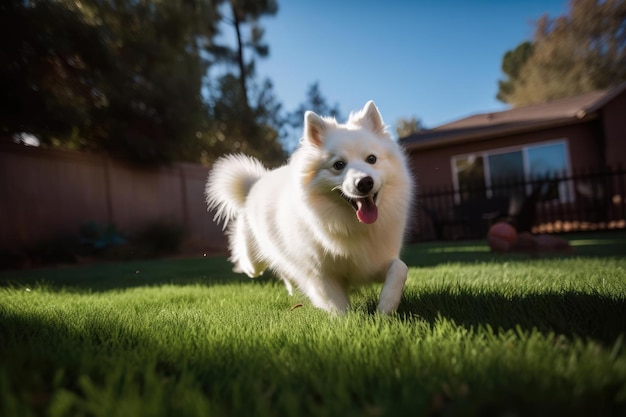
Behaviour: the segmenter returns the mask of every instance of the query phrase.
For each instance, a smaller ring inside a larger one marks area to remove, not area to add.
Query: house
[[[575,182],[571,177],[584,171],[612,167],[617,170],[626,165],[626,83],[614,89],[592,92],[546,103],[497,112],[474,115],[400,139],[409,156],[411,167],[418,180],[420,196],[432,196],[436,189],[439,194],[450,191],[448,202],[439,202],[434,207],[423,200],[418,206],[418,215],[429,217],[433,223],[459,223],[479,220],[484,224],[469,234],[478,235],[484,232],[489,210],[498,213],[491,215],[491,220],[499,216],[518,214],[524,201],[532,195],[545,202],[568,204],[570,209],[573,202],[596,190],[588,181]],[[540,182],[533,184],[527,182],[558,175],[562,180],[552,190],[552,198],[538,196]],[[603,194],[612,193],[610,197],[619,202],[619,210],[623,210],[625,196],[622,189],[615,195],[615,186],[621,186],[615,179],[611,185],[600,190]],[[477,212],[474,219],[452,215],[450,210],[467,214],[473,210]],[[525,181],[512,188],[498,188],[501,183],[517,181]],[[513,188],[517,189],[517,201],[513,201]]]

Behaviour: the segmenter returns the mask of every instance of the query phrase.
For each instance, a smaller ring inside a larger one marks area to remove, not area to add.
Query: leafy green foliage
[[[247,62],[239,84],[226,83],[231,91],[211,90],[217,83],[208,78],[208,69],[218,58],[207,54],[225,17],[221,15],[223,1],[151,0],[103,2],[96,0],[42,0],[29,2],[9,0],[0,5],[0,84],[4,95],[0,105],[0,137],[5,141],[22,134],[35,135],[43,146],[99,151],[140,164],[161,165],[180,160],[209,162],[222,153],[235,148],[234,143],[250,143],[251,150],[272,160],[284,159],[278,140],[281,127],[279,118],[269,119],[259,115],[275,111],[277,104],[271,93],[271,84],[263,83],[258,94],[248,90],[255,88],[253,62]],[[238,2],[231,5],[241,15],[238,28],[245,25],[251,27],[250,40],[243,39],[239,49],[243,58],[243,48],[248,46],[259,56],[266,56],[270,50],[263,42],[259,18],[277,12],[276,2]],[[230,105],[229,111],[240,115],[239,119],[219,119],[220,111],[215,110],[215,97],[222,106]],[[232,138],[227,134],[239,129],[244,134]],[[220,135],[227,138],[228,146],[222,146]],[[228,100],[228,94],[237,96],[237,100]]]
[[[402,118],[396,121],[396,131],[398,138],[402,138],[410,136],[411,134],[419,132],[425,129],[420,120],[417,117],[413,116],[409,118]]]
[[[287,135],[285,145],[288,149],[292,151],[297,147],[298,141],[301,136],[304,125],[304,115],[306,111],[312,111],[321,116],[333,117],[341,122],[343,118],[338,103],[330,104],[322,92],[318,80],[309,86],[306,95],[305,101],[298,106],[298,108],[287,114],[287,122],[292,129],[297,133]]]
[[[276,0],[226,0],[227,7],[220,9],[224,12],[221,21],[232,27],[235,33],[236,46],[232,47],[226,44],[212,43],[205,49],[219,61],[238,66],[239,74],[238,78],[239,84],[239,92],[245,109],[250,107],[247,84],[249,79],[253,78],[255,69],[255,61],[253,57],[245,59],[245,51],[250,50],[258,57],[267,57],[269,53],[269,46],[263,42],[264,29],[257,23],[261,17],[275,15],[279,9]],[[248,28],[249,35],[245,37],[244,28]]]
[[[551,20],[546,14],[537,21],[532,46],[523,43],[514,50],[506,53],[503,60],[503,70],[509,79],[500,82],[499,99],[515,106],[533,104],[592,91],[616,86],[626,81],[626,32],[623,27],[626,16],[626,0],[610,0],[599,2],[595,0],[571,0],[568,14]]]
[[[626,411],[626,352],[624,348],[626,296],[626,266],[623,234],[603,237],[581,236],[571,242],[577,250],[577,257],[530,260],[521,256],[497,256],[489,253],[484,242],[468,242],[449,245],[415,245],[406,249],[405,257],[411,266],[400,314],[390,317],[374,314],[378,288],[361,289],[352,295],[353,310],[344,317],[333,317],[312,307],[300,293],[290,298],[278,282],[271,280],[250,280],[232,275],[228,262],[223,258],[110,264],[82,268],[5,272],[0,275],[0,283],[11,284],[0,290],[0,411],[1,415],[138,415],[300,415],[554,415],[620,415]]]
[[[0,103],[0,134],[5,135],[23,132],[35,133],[44,144],[50,143],[56,138],[62,138],[69,142],[76,141],[75,131],[87,128],[91,111],[104,105],[101,88],[102,73],[113,69],[112,57],[97,29],[81,19],[75,12],[52,1],[38,1],[29,6],[22,0],[8,0],[0,5],[0,88],[2,92]]]
[[[160,222],[155,222],[145,226],[134,235],[132,239],[132,244],[135,252],[146,257],[153,257],[176,254],[179,250],[184,236],[184,229],[179,225]]]
[[[520,72],[533,52],[533,43],[526,41],[521,43],[514,49],[506,52],[502,61],[502,70],[507,78],[503,80],[498,81],[499,90],[497,94],[497,99],[506,103],[511,94],[513,93],[516,83],[519,83]]]
[[[120,234],[115,226],[111,224],[102,226],[94,222],[89,222],[82,225],[79,229],[79,240],[80,244],[88,247],[94,250],[100,250],[119,245],[122,245],[126,243],[126,239]]]
[[[293,112],[289,114],[289,122],[293,127],[300,128],[304,127],[304,115],[306,111],[312,111],[321,116],[332,117],[338,119],[343,119],[338,103],[329,104],[322,92],[318,81],[317,81],[309,85],[306,95],[305,101]]]
[[[227,0],[220,9],[222,13],[221,21],[226,30],[234,32],[234,45],[216,41],[206,46],[206,50],[217,63],[225,64],[228,69],[227,73],[220,76],[211,86],[209,97],[212,117],[215,122],[209,135],[214,143],[225,152],[242,152],[262,159],[270,168],[285,163],[286,157],[279,140],[284,122],[280,114],[280,106],[272,90],[273,84],[267,79],[258,84],[255,80],[256,59],[269,56],[269,47],[263,40],[264,31],[258,22],[262,17],[276,15],[278,6],[275,0],[253,1],[241,1]],[[231,68],[236,68],[238,73],[231,72]]]
[[[33,247],[18,249],[5,249],[0,251],[0,269],[40,267],[46,265],[65,265],[102,260],[118,260],[144,259],[165,256],[172,256],[178,254],[185,236],[185,230],[181,225],[169,222],[155,221],[143,225],[134,231],[122,233],[112,224],[99,224],[95,222],[90,222],[80,225],[77,233],[69,233],[50,238],[37,243]]]
[[[247,110],[242,100],[238,78],[231,74],[227,74],[219,79],[218,86],[210,95],[209,100],[211,104],[211,114],[215,122],[209,132],[211,140],[211,146],[223,153],[242,152],[260,159],[270,167],[278,166],[285,162],[286,156],[279,142],[280,131],[283,123],[280,113],[281,107],[273,93],[271,81],[267,80],[260,86],[254,83],[250,83],[250,103]]]

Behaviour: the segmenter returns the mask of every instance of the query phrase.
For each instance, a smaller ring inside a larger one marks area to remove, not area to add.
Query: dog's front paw
[[[395,259],[392,263],[387,273],[385,282],[382,289],[377,309],[379,313],[390,314],[396,311],[400,302],[404,286],[407,278],[408,268],[405,263],[398,259]]]
[[[395,300],[380,300],[378,305],[377,308],[377,312],[388,315],[391,314],[395,313],[397,309],[399,304],[399,299],[396,303]]]

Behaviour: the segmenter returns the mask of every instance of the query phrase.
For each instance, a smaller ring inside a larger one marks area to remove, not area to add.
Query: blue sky
[[[343,115],[362,107],[367,100],[374,99],[386,123],[394,127],[397,118],[416,116],[429,128],[473,114],[507,109],[506,105],[496,100],[497,82],[502,76],[500,66],[504,53],[532,37],[535,22],[544,12],[553,17],[566,14],[567,0],[473,0],[410,1],[390,0],[380,1],[361,0],[279,0],[279,14],[262,20],[270,48],[270,57],[257,63],[258,75],[272,79],[279,100],[287,110],[292,110],[305,100],[306,92],[310,84],[319,80],[321,91],[330,103],[338,103]]]

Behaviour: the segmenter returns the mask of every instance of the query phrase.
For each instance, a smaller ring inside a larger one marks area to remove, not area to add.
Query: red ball
[[[496,252],[506,252],[510,251],[517,241],[517,233],[515,228],[507,223],[499,222],[492,225],[489,229],[487,236],[487,241],[491,249]]]

